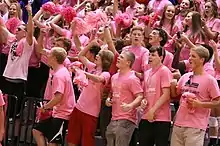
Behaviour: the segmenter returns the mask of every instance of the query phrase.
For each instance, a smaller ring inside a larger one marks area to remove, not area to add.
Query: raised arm
[[[33,43],[33,29],[34,29],[32,17],[32,9],[29,3],[26,7],[28,13],[28,17],[27,30],[27,34],[26,39],[29,45],[32,45]]]
[[[112,40],[111,34],[109,28],[107,27],[105,27],[104,32],[104,36],[106,41],[108,45],[108,49],[114,53],[114,54],[118,54],[118,53]]]

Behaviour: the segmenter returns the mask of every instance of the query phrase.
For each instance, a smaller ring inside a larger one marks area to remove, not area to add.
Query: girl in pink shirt
[[[175,7],[172,5],[166,5],[164,8],[164,9],[161,20],[156,22],[154,26],[155,27],[159,27],[166,31],[168,36],[168,40],[164,47],[163,48],[168,51],[172,53],[174,53],[173,43],[172,39],[174,34],[175,34],[179,31],[179,27],[175,24]]]
[[[110,75],[108,71],[110,67],[113,60],[114,56],[112,52],[107,50],[101,50],[96,57],[96,59],[94,63],[90,62],[85,56],[89,49],[95,45],[96,47],[98,44],[97,40],[94,40],[79,53],[79,58],[81,62],[85,65],[88,70],[85,74],[89,80],[88,82],[88,86],[84,88],[83,89],[75,108],[72,113],[69,122],[68,134],[67,139],[70,146],[74,146],[80,144],[86,146],[93,146],[95,145],[95,141],[94,136],[96,130],[97,122],[101,106],[101,102],[102,90],[105,84],[106,85],[107,85],[110,78]]]

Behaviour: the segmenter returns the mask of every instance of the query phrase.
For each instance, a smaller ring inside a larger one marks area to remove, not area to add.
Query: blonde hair
[[[204,58],[204,63],[203,64],[207,63],[209,61],[209,57],[210,55],[208,49],[200,45],[198,45],[194,48],[192,48],[192,51],[196,52],[196,55],[197,53],[200,58]]]
[[[52,48],[51,52],[54,57],[55,57],[58,64],[63,64],[63,63],[67,56],[67,54],[66,50],[60,47],[56,47]]]
[[[16,6],[17,14],[17,18],[21,20],[22,18],[22,11],[20,5],[16,2],[15,2],[11,3],[11,5],[9,6],[9,10],[11,6],[14,5]]]

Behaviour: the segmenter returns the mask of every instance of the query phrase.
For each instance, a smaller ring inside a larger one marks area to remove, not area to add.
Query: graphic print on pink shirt
[[[127,104],[132,102],[136,99],[135,95],[139,93],[142,93],[143,91],[139,78],[137,78],[134,71],[131,71],[124,75],[120,75],[119,72],[112,76],[111,80],[112,92],[112,120],[117,120],[126,119],[131,121],[137,124],[137,110],[135,109],[132,110],[127,112],[124,112],[121,107],[122,103],[127,103]]]
[[[177,86],[177,90],[182,94],[186,93],[184,92],[189,92],[195,94],[196,98],[201,101],[206,102],[204,101],[209,102],[220,96],[220,92],[219,89],[218,84],[215,78],[205,72],[203,75],[195,75],[191,72],[184,74],[180,79]],[[175,125],[178,126],[196,128],[206,130],[208,124],[208,120],[210,115],[210,109],[204,108],[194,108],[194,112],[190,112],[191,109],[187,108],[189,107],[185,105],[187,99],[185,97],[181,96],[180,102],[180,106],[177,112],[175,121]]]
[[[144,112],[143,119],[146,119],[146,115],[147,113],[155,104],[161,97],[163,93],[162,89],[164,88],[168,88],[170,87],[170,83],[172,79],[172,74],[171,72],[166,66],[162,65],[161,66],[153,70],[152,69],[152,68],[144,73],[144,96],[147,101],[148,104],[147,107]],[[156,111],[155,116],[155,121],[170,121],[171,119],[170,100],[169,100]]]

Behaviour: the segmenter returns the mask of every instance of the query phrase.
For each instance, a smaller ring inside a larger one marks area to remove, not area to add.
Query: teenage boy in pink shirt
[[[3,107],[5,104],[2,93],[1,89],[0,91],[0,146],[1,146],[1,143],[3,139],[4,135],[4,116],[5,118]]]
[[[172,74],[170,70],[164,65],[162,64],[163,56],[163,51],[162,47],[158,46],[160,47],[151,47],[149,51],[150,52],[149,59],[149,65],[152,68],[144,72],[144,92],[145,98],[147,102],[147,106],[145,110],[139,125],[139,145],[142,146],[168,146],[168,142],[170,131],[171,114],[170,105],[170,83],[172,79]]]
[[[54,72],[52,82],[52,99],[46,104],[41,107],[41,112],[45,112],[45,110],[53,109],[52,117],[48,119],[44,120],[37,124],[35,128],[33,130],[33,135],[36,141],[38,146],[45,146],[45,141],[44,137],[46,137],[50,145],[54,145],[61,144],[63,139],[62,135],[64,135],[68,125],[67,126],[70,115],[75,105],[75,97],[72,82],[71,76],[67,68],[65,67],[64,67],[63,63],[67,56],[67,53],[63,48],[57,47],[54,48],[53,47],[48,58],[48,63],[52,68]]]
[[[133,133],[136,127],[137,121],[136,113],[137,113],[136,107],[138,107],[141,102],[143,98],[143,91],[140,80],[136,77],[135,73],[131,68],[134,62],[135,58],[134,54],[128,51],[123,51],[118,58],[117,64],[115,65],[119,68],[119,72],[112,76],[111,80],[112,92],[112,97],[107,99],[106,101],[106,105],[108,106],[112,106],[112,118],[110,123],[107,128],[106,134],[107,142],[107,146],[128,146],[131,139]]]
[[[124,51],[128,51],[132,52],[135,56],[135,60],[132,66],[132,69],[137,72],[143,72],[143,66],[144,62],[142,61],[147,61],[148,59],[149,52],[147,48],[143,47],[144,36],[144,32],[142,27],[138,26],[136,26],[132,28],[130,33],[131,35],[131,45],[129,46],[124,47],[122,50]],[[143,59],[145,56],[145,60]]]
[[[187,73],[182,76],[178,82],[174,81],[171,82],[171,96],[174,97],[181,95],[180,106],[177,112],[173,129],[171,140],[171,146],[203,146],[204,142],[205,131],[207,127],[211,110],[207,108],[217,107],[220,103],[219,96],[220,98],[220,93],[218,85],[216,79],[204,71],[204,64],[208,61],[209,55],[209,51],[202,46],[197,46],[190,49],[190,56],[189,61],[192,68],[192,72]]]

